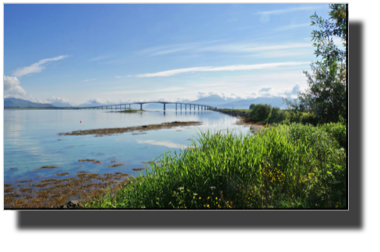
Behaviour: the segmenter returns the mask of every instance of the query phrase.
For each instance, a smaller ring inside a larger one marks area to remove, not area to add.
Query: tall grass
[[[328,126],[315,127],[308,125],[292,124],[269,128],[256,135],[236,133],[230,131],[200,132],[193,141],[190,148],[176,152],[166,152],[160,158],[161,164],[152,163],[145,177],[140,176],[136,181],[125,186],[114,196],[108,195],[99,200],[88,202],[84,206],[100,208],[106,207],[117,208],[346,208],[346,151],[339,144],[331,128],[337,127],[335,123]]]

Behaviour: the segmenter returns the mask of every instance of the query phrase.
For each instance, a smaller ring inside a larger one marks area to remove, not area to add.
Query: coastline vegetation
[[[223,132],[198,132],[198,138],[192,141],[191,148],[174,152],[164,153],[160,159],[160,166],[154,161],[146,171],[146,176],[141,175],[136,182],[127,184],[115,194],[107,194],[103,197],[96,200],[84,202],[84,207],[91,208],[224,208],[346,208],[346,153],[344,144],[345,134],[345,125],[341,123],[333,123],[328,125],[318,126],[295,124],[272,127],[255,135],[238,135],[231,131]]]

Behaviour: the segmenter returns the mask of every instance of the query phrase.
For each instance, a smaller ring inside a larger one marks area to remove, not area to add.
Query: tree
[[[329,14],[330,16],[329,20],[324,20],[315,13],[311,17],[311,25],[321,28],[312,32],[313,47],[316,47],[315,55],[321,59],[316,62],[311,64],[312,75],[304,70],[310,89],[305,92],[299,92],[297,101],[292,102],[285,99],[289,109],[298,112],[312,111],[316,116],[318,123],[335,122],[342,120],[346,121],[347,115],[346,84],[346,50],[347,28],[347,18],[346,13],[347,9],[347,5],[341,4],[332,4],[328,6],[331,10]],[[340,49],[333,41],[334,36],[342,39],[344,49]]]
[[[251,110],[254,108],[255,104],[251,104],[249,107],[250,111]]]

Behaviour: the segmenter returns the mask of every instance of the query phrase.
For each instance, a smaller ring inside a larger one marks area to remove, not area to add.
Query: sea
[[[238,118],[210,110],[169,110],[164,111],[159,109],[133,113],[116,113],[109,110],[82,110],[4,109],[4,183],[11,183],[15,181],[57,178],[57,173],[68,173],[67,177],[75,176],[80,171],[88,171],[99,174],[120,172],[136,176],[141,172],[144,176],[145,170],[135,171],[133,169],[145,167],[147,162],[159,159],[163,153],[179,153],[190,145],[191,141],[197,139],[197,133],[208,131],[223,131],[230,130],[237,133],[250,134],[250,129],[248,125],[238,125]],[[129,132],[118,134],[98,136],[92,135],[58,135],[62,133],[68,133],[73,131],[106,128],[119,128],[166,123],[175,121],[188,121],[201,122],[201,125],[193,126],[185,126],[166,129],[151,130],[142,132]],[[99,161],[95,166],[93,162],[79,162],[86,159]],[[37,169],[46,166],[54,166],[59,168],[53,169]],[[124,165],[117,167],[109,167],[116,163]]]

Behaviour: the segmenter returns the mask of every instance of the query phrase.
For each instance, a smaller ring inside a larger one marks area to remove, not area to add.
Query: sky
[[[278,96],[295,98],[295,90],[304,90],[308,87],[306,75],[302,71],[310,71],[310,64],[316,61],[310,33],[317,28],[311,25],[310,17],[315,12],[324,19],[328,18],[328,4],[33,4],[4,4],[4,98],[13,97],[43,103],[63,102],[75,105],[94,102],[113,103],[162,100],[169,101],[194,100],[213,94],[226,98],[255,98],[263,96]]]

